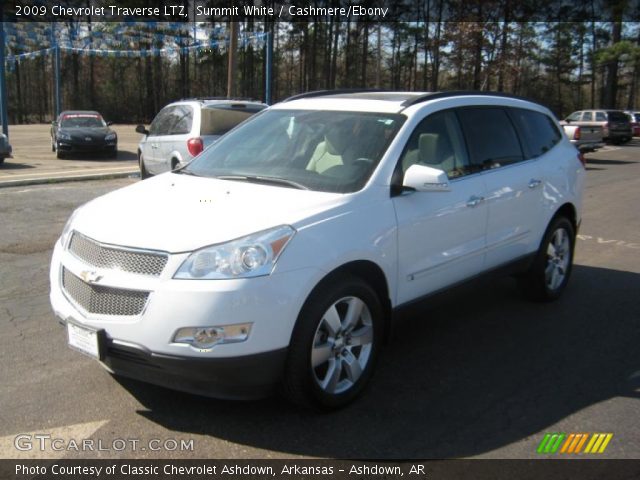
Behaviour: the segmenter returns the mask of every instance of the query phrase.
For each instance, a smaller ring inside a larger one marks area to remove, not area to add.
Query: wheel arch
[[[553,216],[549,222],[549,224],[555,219],[561,216],[565,217],[571,222],[575,232],[577,233],[579,222],[577,215],[577,210],[575,206],[571,203],[567,202],[560,206]]]
[[[336,280],[338,278],[347,275],[357,277],[372,287],[376,293],[382,306],[384,315],[384,335],[385,339],[389,338],[391,330],[392,310],[389,286],[386,276],[382,268],[374,262],[369,260],[355,260],[344,264],[334,269],[325,275],[316,285],[312,290],[307,298],[310,298],[315,292],[326,284]]]

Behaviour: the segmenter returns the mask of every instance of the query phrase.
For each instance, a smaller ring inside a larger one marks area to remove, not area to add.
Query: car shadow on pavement
[[[616,160],[610,160],[598,158],[599,159],[593,159],[589,158],[588,160],[587,158],[587,164],[604,165],[619,165],[634,164],[639,162],[630,161]]]
[[[421,305],[405,313],[392,341],[383,351],[371,386],[359,400],[343,410],[326,415],[298,410],[277,397],[257,402],[228,402],[185,394],[125,379],[118,381],[147,408],[137,413],[170,430],[212,436],[231,442],[289,455],[299,455],[338,458],[445,458],[478,455],[543,432],[557,422],[596,403],[618,396],[640,398],[640,329],[638,325],[638,291],[640,274],[576,265],[571,284],[563,297],[555,303],[539,304],[524,301],[509,277],[467,286],[452,297],[434,304]],[[575,424],[574,431],[583,431],[590,426]]]
[[[103,154],[99,153],[69,153],[64,156],[61,160],[70,160],[93,161],[137,161],[137,153],[126,150],[118,150],[117,157],[108,157]]]
[[[35,165],[20,163],[15,163],[10,161],[12,160],[8,159],[1,163],[0,164],[0,170],[13,170],[24,169],[35,168],[36,166]]]

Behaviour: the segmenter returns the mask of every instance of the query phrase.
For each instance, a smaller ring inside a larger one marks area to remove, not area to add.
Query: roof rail
[[[381,92],[389,92],[389,90],[381,89],[336,89],[334,90],[321,90],[303,93],[289,97],[283,100],[282,103],[300,99],[318,97],[327,96],[331,95],[360,93]]]
[[[195,97],[183,98],[178,101],[202,101],[217,100],[238,101],[242,101],[259,102],[259,101],[251,98],[241,97],[237,97],[215,96],[210,97]]]
[[[447,91],[428,93],[414,98],[408,99],[402,103],[403,110],[413,105],[427,101],[436,99],[460,96],[468,95],[481,96],[491,96],[515,99],[538,103],[537,101],[525,97],[502,92],[480,91],[475,91],[455,90],[453,91]]]

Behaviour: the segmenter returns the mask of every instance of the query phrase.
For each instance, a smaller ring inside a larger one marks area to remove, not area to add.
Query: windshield
[[[83,114],[74,114],[70,115],[63,115],[60,126],[62,128],[97,128],[106,127],[105,123],[101,116],[97,115]]]
[[[402,115],[375,113],[295,110],[279,110],[275,109],[260,113],[227,134],[197,157],[180,172],[207,177],[218,177],[241,181],[265,181],[282,186],[286,185],[320,191],[350,193],[362,188],[379,162],[389,144],[406,118]]]

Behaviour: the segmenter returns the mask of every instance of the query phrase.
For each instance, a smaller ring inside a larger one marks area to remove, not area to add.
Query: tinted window
[[[606,122],[607,120],[606,115],[602,112],[596,112],[596,121],[601,121]]]
[[[171,126],[171,121],[175,119],[171,116],[175,107],[164,107],[157,115],[151,124],[149,131],[150,131],[149,135],[152,136],[167,135]]]
[[[203,108],[201,112],[202,117],[201,124],[201,135],[223,135],[243,121],[262,109],[250,108],[238,108],[230,107],[226,108],[212,107],[208,108]]]
[[[593,121],[593,112],[585,112],[583,115],[582,120],[585,121]]]
[[[472,163],[483,168],[494,168],[523,160],[523,154],[514,127],[505,110],[501,108],[483,107],[475,108],[458,109],[458,114],[466,139],[470,157]]]
[[[529,110],[513,108],[509,110],[520,135],[525,150],[526,158],[534,158],[544,154],[560,141],[561,135],[553,120],[546,115],[541,113]]]
[[[610,121],[623,122],[628,122],[629,118],[625,113],[621,112],[611,111],[613,112],[608,112],[609,119]]]
[[[409,140],[402,156],[401,165],[403,174],[412,165],[416,164],[429,166],[445,171],[450,178],[456,178],[471,172],[469,160],[466,151],[463,138],[456,115],[452,110],[435,113],[427,117],[416,127]]]
[[[193,117],[193,109],[189,106],[185,105],[181,105],[175,107],[171,113],[171,118],[168,120],[170,124],[169,134],[173,135],[186,134],[191,132]]]

